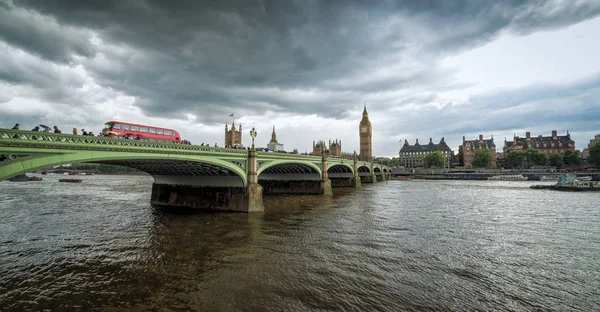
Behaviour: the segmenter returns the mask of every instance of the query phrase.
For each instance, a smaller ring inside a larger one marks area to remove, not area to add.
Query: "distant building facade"
[[[267,148],[272,151],[282,151],[284,150],[283,145],[278,142],[276,136],[275,127],[273,126],[271,141],[267,144]]]
[[[362,119],[359,125],[360,150],[359,159],[362,161],[366,161],[371,162],[373,158],[372,151],[372,126],[370,122],[368,117],[368,113],[366,108],[366,104],[365,104],[362,116]]]
[[[473,140],[466,140],[464,135],[463,138],[462,145],[459,146],[459,152],[462,156],[461,162],[465,168],[472,168],[472,164],[475,154],[476,150],[485,148],[489,148],[492,153],[492,161],[491,166],[494,167],[496,166],[496,157],[497,159],[496,146],[492,137],[489,139],[484,139],[483,135],[479,135],[479,139]]]
[[[334,141],[329,140],[329,145],[327,146],[325,141],[321,140],[317,142],[313,141],[313,150],[312,155],[317,156],[322,156],[324,151],[326,155],[330,156],[334,156],[342,159],[342,150],[341,139],[339,142],[337,139]]]
[[[594,145],[598,143],[600,143],[600,134],[596,134],[598,135],[595,135],[594,139],[591,139],[588,144],[587,148],[583,148],[585,149],[582,151],[582,158],[585,160],[587,160],[589,156],[589,149]]]
[[[235,128],[235,124],[233,121],[231,128],[232,129],[228,129],[228,125],[226,123],[225,128],[225,147],[243,147],[242,140],[242,127],[241,123],[239,126],[239,130]]]
[[[505,139],[503,151],[505,159],[510,151],[524,151],[530,148],[534,148],[543,152],[548,156],[555,153],[562,155],[568,150],[575,151],[575,143],[571,138],[569,133],[563,136],[558,136],[556,130],[553,130],[551,136],[544,136],[540,135],[536,137],[531,137],[530,132],[526,132],[526,136],[522,138],[515,135],[512,142]]]
[[[404,144],[399,153],[399,161],[400,165],[406,168],[413,168],[422,167],[424,164],[423,158],[426,154],[437,151],[441,151],[444,155],[446,159],[446,163],[445,167],[449,167],[452,161],[453,153],[450,147],[446,143],[443,136],[438,144],[433,144],[431,137],[428,144],[420,145],[417,138],[415,145],[410,145],[406,139]]]

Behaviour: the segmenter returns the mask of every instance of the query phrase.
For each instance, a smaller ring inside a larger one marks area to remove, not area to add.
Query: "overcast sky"
[[[439,141],[442,136],[455,152],[464,135],[471,140],[481,134],[494,137],[499,148],[515,134],[549,135],[553,129],[564,135],[568,129],[580,150],[600,130],[600,1],[351,1],[347,0],[299,1],[160,1],[0,0],[0,128],[10,128],[18,121],[27,131],[38,124],[56,125],[67,133],[73,127],[99,132],[106,120],[118,120],[174,128],[194,143],[224,144],[224,125],[232,112],[244,128],[243,143],[250,145],[249,129],[256,126],[258,145],[268,144],[273,124],[286,150],[312,151],[312,140],[341,139],[343,151],[359,150],[358,124],[366,101],[374,134],[373,152],[375,156],[397,156],[402,140]]]

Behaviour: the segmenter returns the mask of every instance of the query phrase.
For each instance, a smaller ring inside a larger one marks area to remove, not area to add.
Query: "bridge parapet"
[[[76,149],[125,150],[137,150],[141,151],[146,150],[169,150],[181,152],[208,154],[214,153],[229,154],[237,156],[242,155],[246,156],[248,152],[247,150],[236,149],[175,143],[112,138],[91,136],[87,136],[28,131],[7,129],[0,129],[0,146],[11,146],[15,147],[30,146],[45,148],[61,148]]]

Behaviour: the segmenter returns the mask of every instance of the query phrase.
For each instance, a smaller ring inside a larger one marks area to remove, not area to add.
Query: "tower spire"
[[[273,127],[271,139],[271,143],[277,143],[276,134],[274,124]]]

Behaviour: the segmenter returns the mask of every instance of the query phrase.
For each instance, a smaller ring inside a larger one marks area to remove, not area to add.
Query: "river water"
[[[77,176],[85,181],[78,184],[58,183],[59,175],[47,175],[42,182],[0,182],[0,311],[44,310],[63,311],[448,311],[598,311],[600,307],[600,193],[568,193],[529,189],[530,182],[488,181],[393,181],[364,186],[358,190],[334,189],[335,197],[309,196],[278,196],[265,198],[266,212],[257,214],[210,213],[182,210],[167,210],[149,205],[152,178],[147,176]]]

